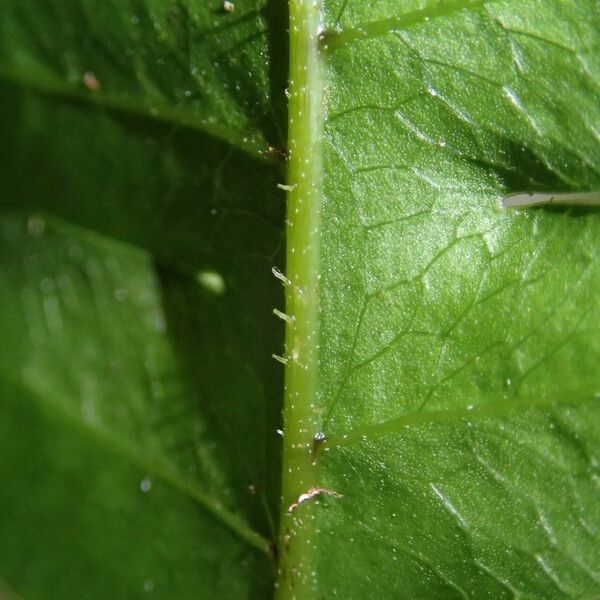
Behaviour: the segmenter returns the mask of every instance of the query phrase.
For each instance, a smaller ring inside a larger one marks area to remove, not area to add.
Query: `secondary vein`
[[[239,517],[224,507],[221,502],[207,494],[192,482],[187,480],[162,458],[148,454],[121,437],[113,434],[108,430],[86,424],[76,411],[67,409],[48,395],[41,396],[34,394],[37,403],[49,411],[53,418],[57,418],[74,428],[110,451],[124,458],[132,465],[161,480],[186,496],[194,500],[248,544],[266,554],[270,554],[270,544],[268,540],[252,529]],[[31,396],[31,390],[24,388]]]
[[[341,46],[352,43],[362,39],[370,38],[385,34],[392,31],[405,29],[413,25],[421,23],[466,9],[475,9],[480,8],[494,0],[450,0],[417,10],[408,12],[401,15],[364,23],[354,27],[339,31],[329,31],[324,33],[322,37],[322,44],[329,50],[333,50]]]
[[[574,404],[593,400],[597,402],[600,398],[599,392],[581,391],[567,392],[559,396],[537,396],[507,399],[478,406],[470,406],[462,408],[434,411],[418,412],[401,416],[390,420],[354,429],[348,432],[329,436],[320,446],[319,450],[326,450],[338,447],[345,447],[363,441],[379,438],[397,433],[408,427],[427,425],[435,423],[458,423],[480,419],[506,415],[518,409],[541,407],[562,404]]]
[[[0,65],[0,79],[16,87],[26,88],[41,94],[79,102],[113,111],[138,117],[165,124],[189,129],[223,142],[244,152],[251,157],[264,163],[274,162],[265,143],[265,149],[261,150],[260,144],[250,140],[240,132],[231,130],[218,124],[202,123],[186,117],[186,112],[164,105],[158,109],[129,102],[105,92],[91,92],[79,87],[71,85],[58,78],[43,76],[28,76],[22,72],[16,73]]]

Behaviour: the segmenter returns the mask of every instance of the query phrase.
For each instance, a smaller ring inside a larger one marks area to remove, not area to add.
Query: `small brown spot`
[[[272,539],[273,540],[269,540],[268,548],[270,553],[272,557],[273,558],[277,561],[279,553],[279,551],[277,541]]]
[[[97,78],[93,72],[89,71],[84,74],[83,78],[83,82],[85,86],[89,91],[96,92],[100,90],[101,86],[100,82]]]
[[[267,150],[269,155],[273,157],[274,159],[282,161],[286,161],[288,158],[288,154],[286,149],[278,148],[272,145],[268,145]]]

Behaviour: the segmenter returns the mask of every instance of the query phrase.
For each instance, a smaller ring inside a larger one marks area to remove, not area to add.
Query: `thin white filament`
[[[558,205],[589,206],[600,205],[600,191],[594,191],[592,192],[556,193],[528,192],[511,194],[501,199],[501,206],[504,208],[526,208],[553,204]]]

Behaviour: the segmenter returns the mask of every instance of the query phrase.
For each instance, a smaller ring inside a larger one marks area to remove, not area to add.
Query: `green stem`
[[[294,319],[286,326],[286,352],[287,360],[285,377],[283,465],[279,553],[280,558],[276,597],[280,600],[299,598],[306,600],[315,596],[314,541],[315,525],[310,513],[314,508],[314,502],[307,502],[290,512],[289,508],[300,496],[317,485],[317,470],[312,451],[315,434],[319,431],[320,418],[317,407],[318,380],[320,215],[322,191],[323,88],[324,84],[323,59],[319,46],[321,11],[319,3],[312,0],[290,0],[290,68],[289,97],[287,226],[286,313]]]

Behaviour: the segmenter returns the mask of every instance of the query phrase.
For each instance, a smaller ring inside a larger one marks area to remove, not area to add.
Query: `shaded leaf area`
[[[273,165],[260,163],[230,146],[184,127],[170,126],[76,101],[62,101],[5,87],[3,98],[14,112],[4,123],[0,173],[5,185],[1,204],[19,209],[26,217],[50,213],[148,250],[164,277],[183,282],[190,295],[185,301],[178,292],[171,299],[168,290],[162,290],[166,304],[177,305],[177,340],[183,331],[189,339],[186,357],[177,356],[177,362],[194,360],[202,364],[202,393],[209,395],[213,406],[240,406],[240,414],[260,406],[259,414],[267,418],[249,439],[256,440],[257,431],[266,432],[256,450],[269,446],[269,478],[276,482],[280,454],[274,432],[280,424],[282,373],[270,356],[281,345],[282,327],[272,314],[273,307],[282,305],[281,285],[272,277],[271,266],[282,263],[283,240],[280,224],[283,219],[284,203],[276,184],[280,177]],[[198,275],[213,273],[223,279],[226,295],[199,297]],[[210,382],[217,371],[207,366],[215,361],[219,364],[220,382]],[[193,388],[198,389],[199,368],[192,370]],[[257,465],[243,479],[255,479]],[[230,342],[226,349],[222,344],[225,329]],[[241,468],[238,460],[231,460],[230,469]],[[233,446],[215,434],[229,450]],[[244,403],[250,394],[254,398],[248,406]],[[225,381],[229,387],[227,392],[220,390]],[[276,493],[268,502],[276,505]],[[15,128],[14,115],[20,115]],[[260,482],[267,475],[261,470]]]
[[[0,91],[0,98],[5,109],[0,119],[0,133],[3,142],[0,152],[0,177],[5,184],[1,204],[34,211],[45,210],[74,222],[149,250],[157,261],[192,273],[199,268],[231,269],[231,261],[240,256],[260,257],[272,262],[282,243],[281,224],[284,204],[276,186],[281,177],[274,166],[259,162],[233,147],[185,127],[159,123],[152,119],[107,109],[79,100],[65,100],[4,86]]]
[[[579,598],[600,592],[600,557],[598,553],[597,460],[600,449],[597,406],[600,316],[598,243],[600,216],[596,210],[505,212],[496,203],[505,193],[527,190],[584,190],[600,188],[598,131],[599,13],[595,2],[493,2],[478,10],[462,10],[413,25],[330,50],[323,246],[322,393],[324,431],[331,441],[322,461],[322,484],[345,496],[322,513],[319,538],[320,584],[324,596],[490,597]],[[400,417],[462,409],[465,418],[449,417],[450,423],[404,427]],[[467,425],[469,410],[522,398],[523,407]],[[394,2],[397,15],[425,4]],[[589,402],[570,404],[578,393],[588,394]],[[546,408],[529,408],[543,398]]]
[[[186,295],[183,305],[177,286],[163,286],[147,253],[40,215],[3,215],[0,231],[3,261],[0,275],[1,329],[6,350],[0,358],[0,378],[5,388],[2,449],[6,489],[0,525],[3,535],[3,579],[25,597],[47,597],[47,589],[71,591],[84,586],[90,597],[106,597],[108,590],[136,598],[150,584],[169,596],[200,597],[241,597],[255,589],[259,598],[271,584],[270,560],[247,544],[250,536],[270,538],[278,493],[272,471],[278,472],[280,450],[276,434],[278,377],[276,371],[263,386],[255,373],[273,368],[256,343],[252,359],[234,339],[240,333],[254,340],[255,327],[265,326],[266,319],[247,322],[227,310],[239,301],[239,293],[252,302],[250,280],[254,272],[258,287],[263,268],[246,259],[246,282],[224,276],[217,301],[214,286],[177,274]],[[187,370],[174,323],[196,337],[197,369],[193,377]],[[244,414],[245,419],[226,420],[231,413]],[[193,317],[185,306],[193,301]],[[43,518],[49,521],[46,528],[38,526]],[[263,338],[268,345],[271,328]],[[218,338],[218,349],[209,344]]]
[[[282,93],[286,78],[286,38],[285,33],[286,7],[283,3],[254,1],[239,4],[235,13],[224,12],[222,2],[134,0],[102,3],[77,0],[25,3],[3,0],[0,4],[0,76],[27,85],[66,95],[93,97],[93,101],[188,125],[219,137],[238,147],[242,146],[254,154],[265,152],[267,143],[280,145],[285,136],[285,106]]]
[[[131,1],[124,3],[60,2],[24,3],[0,1],[0,179],[3,191],[1,294],[4,309],[0,324],[5,347],[0,359],[2,384],[18,390],[20,420],[31,419],[31,429],[5,443],[11,466],[28,452],[32,470],[48,471],[51,481],[26,487],[28,472],[10,468],[5,479],[14,507],[0,518],[11,560],[0,574],[4,586],[28,597],[47,597],[64,589],[66,596],[78,596],[77,584],[93,597],[148,595],[148,586],[161,597],[266,597],[272,585],[271,565],[252,544],[263,549],[273,534],[279,496],[281,372],[270,356],[281,345],[282,329],[271,310],[282,303],[281,288],[269,271],[281,261],[284,202],[275,185],[284,178],[274,150],[285,139],[286,5],[274,2],[247,2],[226,14],[221,3]],[[47,514],[57,522],[52,534],[28,527],[29,514],[16,519],[19,495],[27,498],[37,495],[29,510]],[[35,429],[47,427],[56,441],[38,458]],[[92,502],[82,491],[76,511],[67,486],[80,489],[99,479]],[[147,518],[158,542],[133,535]],[[79,535],[76,545],[55,539],[60,526]],[[140,498],[152,498],[152,512],[140,512]],[[69,580],[61,588],[60,571],[69,571]],[[108,567],[100,574],[99,555]],[[144,568],[157,573],[148,579]],[[78,519],[66,521],[71,510]]]
[[[231,289],[224,295],[215,295],[190,279],[168,270],[159,270],[166,319],[178,360],[196,393],[202,395],[204,409],[208,412],[214,446],[220,458],[220,468],[232,483],[242,499],[241,505],[252,504],[253,522],[259,523],[264,534],[272,540],[276,537],[279,502],[281,451],[281,439],[277,432],[281,425],[281,366],[272,359],[273,348],[281,346],[280,330],[268,305],[269,298],[277,298],[280,289],[272,289],[277,284],[263,262],[240,260],[238,275],[227,282]],[[263,307],[262,312],[245,310],[251,304]],[[212,473],[212,477],[220,478],[222,474]]]

